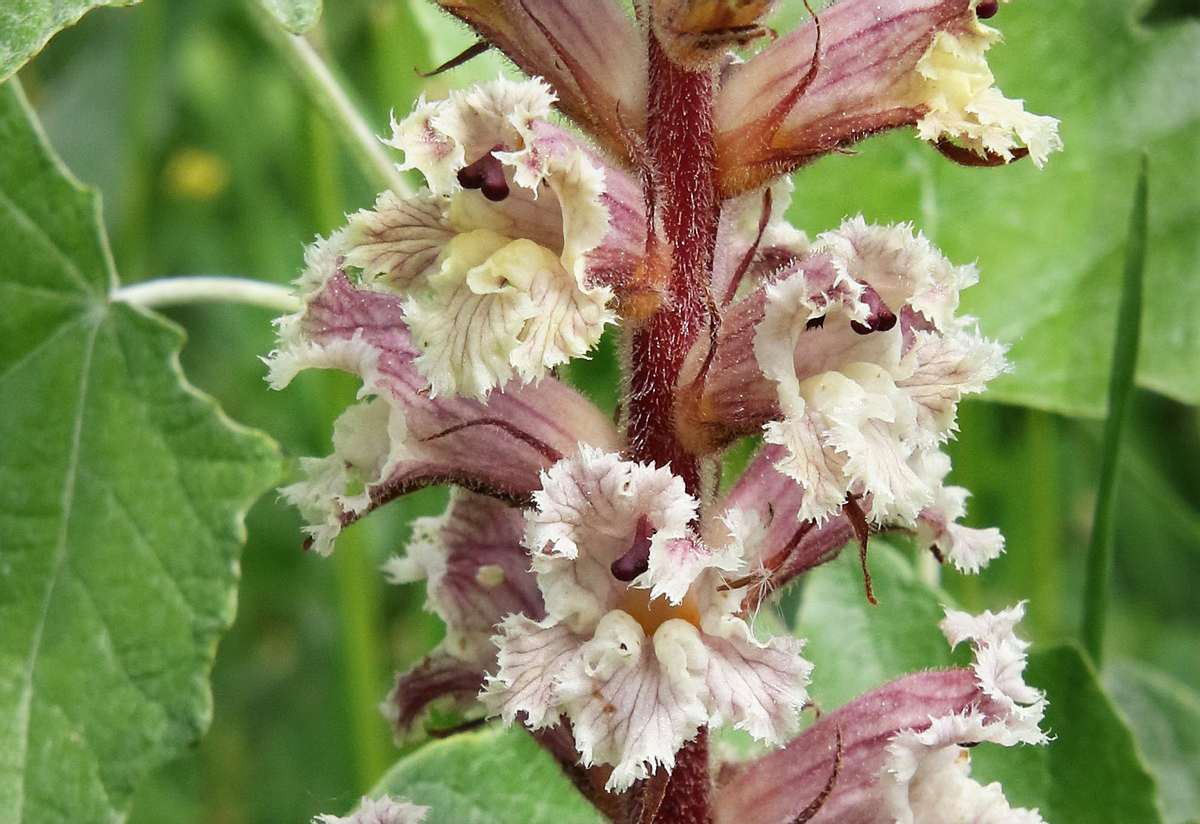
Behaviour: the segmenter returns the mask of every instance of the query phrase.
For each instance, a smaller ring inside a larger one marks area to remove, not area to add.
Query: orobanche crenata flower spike
[[[900,530],[964,573],[976,572],[1004,550],[999,531],[962,526],[967,490],[945,484],[958,402],[1006,369],[1005,351],[959,311],[959,293],[979,279],[974,265],[951,263],[911,224],[877,226],[853,216],[810,237],[783,218],[794,191],[788,174],[875,133],[904,127],[954,163],[996,167],[1026,157],[1040,167],[1059,146],[1055,119],[1031,114],[996,89],[984,54],[1000,37],[986,22],[1001,10],[997,0],[839,0],[789,34],[769,29],[770,0],[437,0],[526,73],[418,102],[384,140],[427,185],[412,196],[389,191],[309,250],[299,289],[304,309],[281,320],[269,380],[280,389],[305,368],[340,368],[362,378],[359,400],[335,422],[331,456],[303,461],[303,478],[282,491],[308,519],[311,548],[326,555],[345,526],[394,498],[434,483],[453,487],[446,514],[414,523],[412,540],[384,568],[391,582],[426,581],[429,607],[446,623],[446,638],[393,688],[383,706],[400,734],[418,730],[434,708],[526,727],[603,814],[618,822],[990,822],[1041,822],[1038,812],[1010,807],[1000,786],[971,779],[968,746],[1042,744],[1043,696],[1022,681],[1026,645],[1013,632],[1024,607],[975,617],[949,609],[941,626],[951,644],[972,643],[972,667],[913,673],[813,719],[803,640],[764,633],[752,617],[783,586],[854,544],[864,567],[871,534]],[[621,396],[615,420],[558,377],[557,369],[593,350],[611,326],[620,337]],[[708,738],[719,729],[741,729],[764,747],[758,759],[718,764]],[[337,821],[419,821],[425,809],[384,797]],[[763,444],[740,478],[720,486],[722,453],[736,441],[758,435]]]

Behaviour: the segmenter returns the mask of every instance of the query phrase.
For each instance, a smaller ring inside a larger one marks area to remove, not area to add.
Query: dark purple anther
[[[999,0],[981,0],[976,7],[976,14],[979,19],[988,19],[994,16],[999,11]]]
[[[613,562],[610,568],[612,574],[617,580],[628,583],[633,580],[647,570],[649,565],[650,540],[653,529],[647,516],[643,514],[638,519],[632,545],[628,551]]]
[[[865,322],[852,321],[851,326],[854,331],[863,335],[873,332],[885,332],[895,327],[898,318],[883,301],[878,292],[869,286],[864,286],[864,290],[861,296],[862,301],[867,304],[870,313]]]
[[[497,144],[480,158],[457,172],[457,181],[466,189],[479,189],[486,199],[495,202],[502,201],[508,197],[509,189],[501,162],[493,153],[504,148],[502,144]]]

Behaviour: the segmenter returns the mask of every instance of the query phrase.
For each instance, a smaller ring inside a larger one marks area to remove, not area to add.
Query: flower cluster
[[[975,572],[1003,551],[999,531],[962,526],[966,490],[945,484],[958,402],[1006,369],[1003,350],[958,311],[960,292],[979,278],[973,265],[954,265],[910,225],[874,226],[858,216],[811,239],[784,219],[792,188],[784,175],[873,133],[906,126],[954,161],[996,166],[1028,155],[1038,166],[1059,146],[1053,119],[1030,115],[998,92],[982,55],[999,35],[983,23],[997,7],[986,0],[840,0],[807,25],[755,52],[770,4],[653,0],[629,16],[621,3],[589,0],[439,0],[534,79],[498,79],[432,103],[422,98],[386,140],[428,184],[416,194],[386,193],[309,251],[299,288],[304,308],[280,322],[280,345],[269,359],[271,383],[280,389],[305,368],[337,368],[361,377],[359,399],[335,423],[331,456],[303,461],[304,478],[283,491],[309,521],[310,545],[324,555],[347,524],[411,490],[439,483],[455,487],[445,515],[416,522],[412,541],[384,570],[394,583],[421,581],[448,634],[421,664],[399,677],[384,707],[400,732],[416,728],[435,701],[530,728],[610,816],[628,818],[661,801],[664,820],[793,822],[814,802],[828,821],[1040,821],[1035,812],[1010,809],[999,787],[971,780],[964,745],[1041,743],[1042,696],[1023,684],[1024,646],[1011,631],[1022,609],[976,618],[950,611],[942,627],[953,645],[970,639],[977,653],[973,668],[920,673],[887,684],[819,720],[798,736],[812,666],[794,637],[757,635],[749,618],[772,593],[856,541],[864,559],[873,532],[900,529],[964,572]],[[625,378],[616,422],[557,376],[557,368],[592,351],[610,325],[620,328]],[[739,728],[776,751],[726,771],[720,791],[681,798],[680,770],[708,786],[707,730]],[[723,449],[756,434],[763,448],[722,496],[716,482]]]

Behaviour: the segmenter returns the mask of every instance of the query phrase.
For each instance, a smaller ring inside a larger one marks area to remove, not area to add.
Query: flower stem
[[[364,177],[377,189],[390,189],[402,196],[412,195],[412,190],[384,149],[372,128],[361,115],[329,68],[305,38],[288,33],[262,5],[262,0],[247,0],[248,9],[262,36],[280,55],[311,102],[342,137]]]
[[[230,276],[198,275],[161,278],[118,287],[111,292],[109,300],[151,309],[197,303],[223,302],[255,306],[277,312],[296,312],[300,307],[300,302],[291,289],[277,284]]]
[[[654,37],[650,37],[650,94],[647,144],[649,164],[647,202],[648,214],[647,273],[662,294],[662,305],[631,335],[630,384],[625,403],[627,437],[632,458],[670,467],[684,481],[691,495],[699,494],[699,461],[681,444],[675,429],[677,379],[685,357],[704,325],[707,315],[707,294],[719,216],[713,171],[712,77],[709,72],[689,72],[671,63]]]
[[[715,185],[712,111],[713,77],[710,71],[691,72],[673,64],[653,35],[649,38],[649,100],[647,142],[647,274],[662,296],[662,303],[631,336],[629,389],[625,401],[627,438],[632,459],[669,467],[683,480],[689,493],[702,498],[700,461],[680,440],[676,428],[677,383],[686,354],[710,319],[708,291],[720,212]],[[712,820],[707,734],[703,728],[679,750],[655,820],[664,824],[706,824]]]

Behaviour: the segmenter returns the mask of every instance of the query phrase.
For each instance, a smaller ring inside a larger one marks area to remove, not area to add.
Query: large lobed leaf
[[[1047,746],[1003,748],[985,744],[972,750],[972,772],[982,783],[999,779],[1013,805],[1038,809],[1048,824],[1162,824],[1154,783],[1125,723],[1091,667],[1075,647],[1060,646],[1031,652],[1026,680],[1047,693],[1049,705],[1043,725],[1054,738]],[[872,607],[863,596],[861,573],[852,552],[808,574],[798,634],[811,640],[805,654],[816,663],[812,693],[819,707],[828,711],[869,689],[909,672],[950,665],[953,659],[943,639],[937,649],[932,613],[941,614],[948,597],[922,583],[904,558],[883,544],[872,544],[870,567],[879,607]],[[952,656],[958,666],[966,663],[959,650]]]
[[[859,211],[878,221],[910,220],[936,240],[956,263],[978,260],[982,281],[964,295],[965,309],[979,316],[985,333],[1011,344],[1015,370],[991,383],[987,397],[1072,414],[1103,415],[1113,345],[1126,227],[1142,147],[1150,156],[1150,213],[1144,322],[1138,383],[1183,401],[1200,404],[1200,314],[1189,309],[1200,301],[1200,190],[1195,184],[1200,132],[1200,20],[1186,17],[1149,28],[1141,22],[1150,0],[1027,0],[1002,6],[993,21],[1006,38],[988,54],[1002,91],[1025,99],[1028,110],[1060,118],[1065,149],[1039,171],[1026,161],[993,170],[956,167],[906,132],[864,143],[858,156],[833,156],[798,174],[794,217],[811,233],[836,226],[845,214]]]
[[[5,80],[38,52],[55,33],[75,23],[89,10],[103,6],[119,6],[135,4],[141,0],[5,0],[0,6],[0,82]]]
[[[0,87],[0,466],[0,816],[1,824],[98,823],[124,820],[133,787],[143,774],[195,741],[211,714],[207,677],[218,637],[232,621],[243,512],[278,475],[278,456],[269,439],[233,426],[212,402],[184,384],[176,360],[182,334],[161,319],[107,301],[115,276],[99,221],[97,197],[73,182],[46,145],[18,88],[12,82]]]

